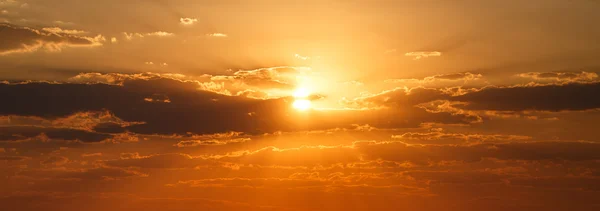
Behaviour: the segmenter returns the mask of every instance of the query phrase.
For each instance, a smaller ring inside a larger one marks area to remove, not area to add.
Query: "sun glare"
[[[309,96],[310,94],[309,90],[305,88],[299,88],[294,92],[293,96],[296,98],[305,98]]]
[[[295,109],[302,111],[303,111],[307,110],[311,108],[311,101],[307,99],[310,95],[310,93],[308,89],[304,88],[298,88],[293,94],[295,100],[292,105]]]
[[[293,107],[298,110],[303,111],[307,110],[311,108],[311,102],[308,100],[302,99],[298,99],[300,100],[295,100],[293,104]]]

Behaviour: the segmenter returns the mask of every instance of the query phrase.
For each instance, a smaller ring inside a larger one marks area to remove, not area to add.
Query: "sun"
[[[310,95],[310,91],[307,90],[309,89],[303,88],[298,88],[293,94],[295,100],[292,105],[295,109],[302,111],[303,111],[307,110],[311,108],[311,101],[307,99]]]
[[[292,106],[296,109],[302,111],[303,111],[307,110],[311,108],[311,101],[303,99],[297,99],[299,100],[295,100]]]

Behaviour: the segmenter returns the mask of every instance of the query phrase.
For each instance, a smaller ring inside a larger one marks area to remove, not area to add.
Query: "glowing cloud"
[[[123,32],[124,36],[125,36],[126,40],[131,40],[136,37],[138,38],[142,38],[145,36],[139,33],[131,33]]]
[[[192,25],[196,23],[197,21],[198,23],[198,20],[194,18],[180,18],[180,23],[183,25]]]
[[[305,56],[303,56],[299,54],[295,54],[294,57],[298,59],[305,60],[309,60],[310,58],[311,57]]]
[[[412,59],[417,60],[424,58],[441,56],[442,54],[441,52],[433,51],[431,52],[409,52],[404,55],[410,57],[415,57]]]
[[[172,33],[162,31],[158,31],[156,32],[148,33],[145,35],[150,36],[165,37],[174,36],[174,34]]]
[[[47,27],[49,28],[44,28],[41,30],[57,34],[82,34],[87,33],[86,31],[76,30],[72,30],[62,29],[58,27]]]

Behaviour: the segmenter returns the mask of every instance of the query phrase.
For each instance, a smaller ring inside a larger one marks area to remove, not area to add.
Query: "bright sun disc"
[[[293,107],[296,109],[303,111],[307,110],[311,108],[311,101],[307,100],[303,100],[301,99],[299,100],[295,100],[293,104]]]

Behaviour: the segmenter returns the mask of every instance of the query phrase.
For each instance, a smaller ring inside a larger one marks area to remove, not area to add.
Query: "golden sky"
[[[176,210],[185,211],[200,210],[235,211],[239,210],[350,211],[375,210],[455,211],[600,210],[600,144],[597,129],[600,118],[600,27],[600,2],[593,0],[303,0],[87,0],[0,0],[0,206],[9,210]]]

